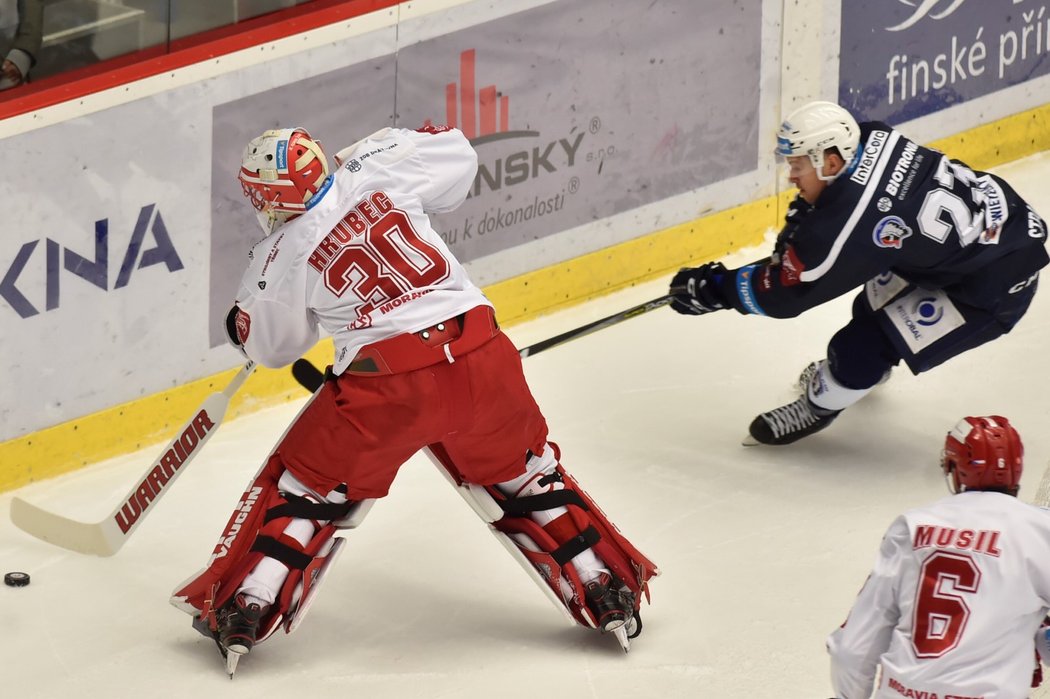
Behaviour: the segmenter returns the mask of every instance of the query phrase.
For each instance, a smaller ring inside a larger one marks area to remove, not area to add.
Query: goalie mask
[[[998,416],[964,418],[947,434],[941,463],[950,491],[956,493],[973,490],[1001,490],[1016,496],[1023,469],[1023,446],[1019,435],[1005,418]]]
[[[244,152],[238,177],[244,194],[258,212],[257,219],[267,235],[273,233],[280,225],[311,208],[319,200],[330,183],[327,159],[319,144],[303,129],[299,128],[269,130],[249,142]]]
[[[858,124],[848,111],[836,104],[829,102],[817,101],[805,105],[791,113],[780,126],[777,132],[776,155],[783,157],[807,156],[822,181],[832,181],[835,176],[824,176],[823,171],[826,150],[836,148],[847,165],[852,161],[859,143],[860,131]]]

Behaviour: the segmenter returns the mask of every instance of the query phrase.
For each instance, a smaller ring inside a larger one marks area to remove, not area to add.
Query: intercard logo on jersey
[[[877,161],[886,143],[889,133],[882,130],[875,130],[870,133],[868,138],[860,152],[860,160],[850,180],[862,185],[866,185]]]
[[[880,220],[876,225],[873,232],[873,239],[876,245],[883,248],[888,248],[901,249],[903,240],[912,235],[911,229],[906,225],[902,219],[896,216],[889,216]]]

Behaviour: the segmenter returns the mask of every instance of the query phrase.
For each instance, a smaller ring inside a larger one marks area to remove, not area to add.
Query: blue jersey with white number
[[[1028,286],[1049,260],[1045,247],[1047,229],[1043,220],[1005,181],[993,175],[973,170],[935,150],[916,144],[882,122],[861,123],[861,143],[846,172],[830,183],[811,207],[799,196],[793,202],[772,256],[728,273],[722,280],[723,297],[739,312],[790,318],[858,287],[877,276],[891,272],[920,288],[944,290],[954,301],[977,308],[994,309],[1001,299]]]

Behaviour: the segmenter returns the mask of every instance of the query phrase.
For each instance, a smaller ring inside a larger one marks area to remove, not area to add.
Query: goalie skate
[[[612,524],[560,465],[547,478],[562,480],[566,485],[565,490],[554,492],[554,498],[582,511],[586,518],[579,534],[569,544],[559,545],[546,530],[528,516],[533,507],[542,508],[552,503],[549,494],[532,498],[508,499],[493,488],[466,483],[454,476],[456,469],[448,455],[435,444],[426,451],[440,471],[487,525],[490,531],[537,584],[560,612],[572,623],[613,635],[625,653],[629,650],[631,640],[640,634],[642,626],[638,611],[642,597],[648,598],[648,580],[659,573],[656,566],[633,547]],[[585,584],[571,561],[578,551],[592,547],[609,569],[604,575]]]

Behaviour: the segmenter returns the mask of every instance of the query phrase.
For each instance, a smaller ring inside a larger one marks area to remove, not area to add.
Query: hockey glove
[[[721,262],[712,262],[693,268],[683,268],[672,278],[669,293],[674,296],[670,307],[680,314],[700,315],[727,308],[719,289],[722,277],[727,271]]]

